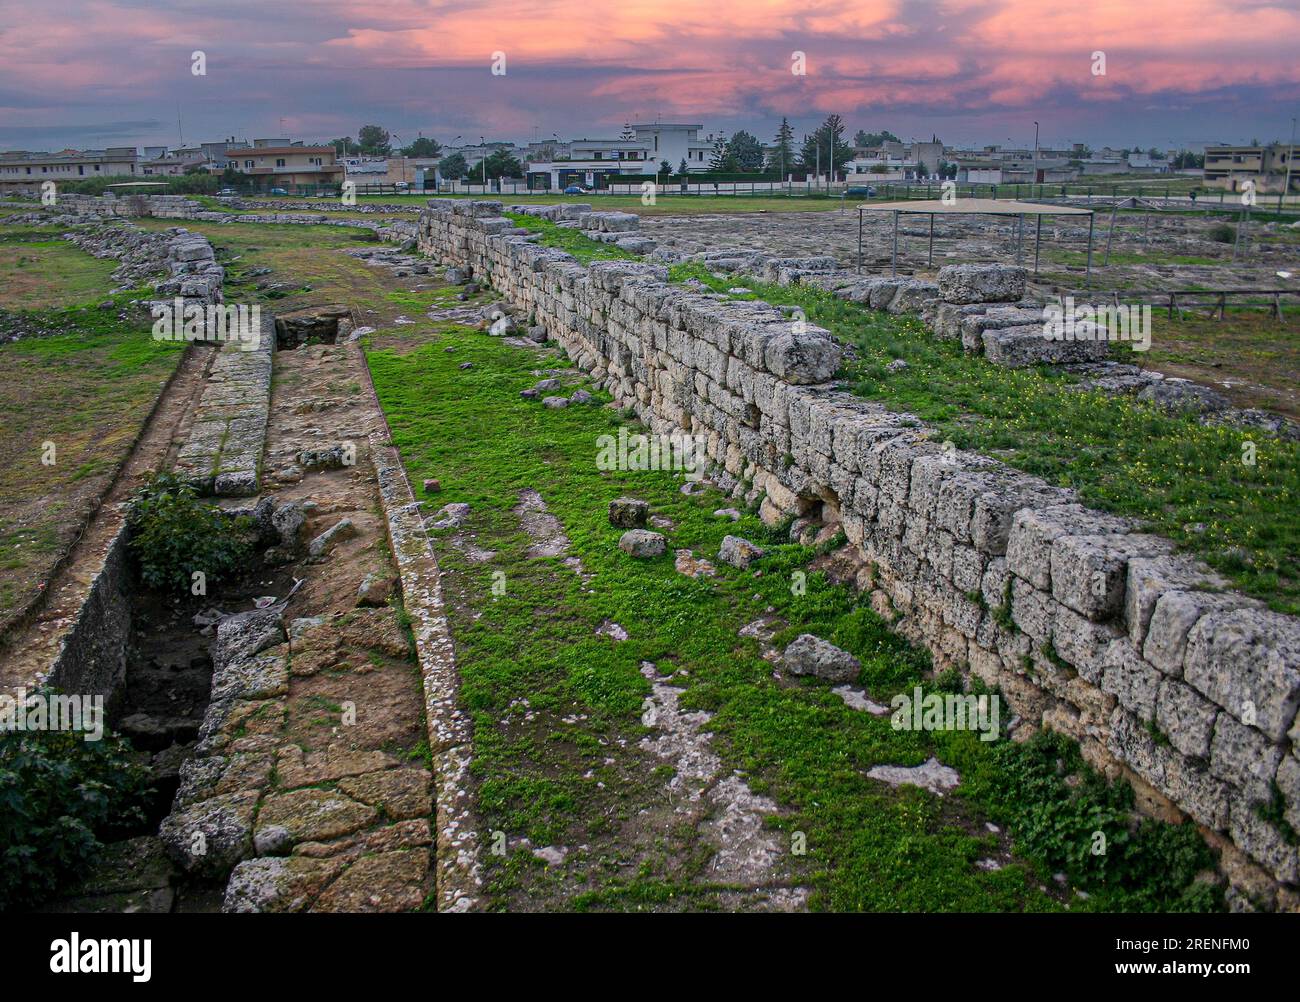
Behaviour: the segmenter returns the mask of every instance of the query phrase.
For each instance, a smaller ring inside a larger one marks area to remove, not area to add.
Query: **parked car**
[[[235,197],[239,195],[238,190],[231,188],[222,188],[216,193],[216,197]]]
[[[574,184],[566,187],[563,191],[564,194],[575,195],[586,194],[592,190],[581,185]]]
[[[868,198],[876,196],[876,189],[872,186],[851,186],[846,189],[845,196],[849,198]]]
[[[269,194],[272,195],[287,196],[288,194],[287,190],[279,187],[273,187],[269,189]]]
[[[408,190],[410,186],[408,182],[400,181],[401,182],[396,182],[394,186],[397,191],[404,191]]]

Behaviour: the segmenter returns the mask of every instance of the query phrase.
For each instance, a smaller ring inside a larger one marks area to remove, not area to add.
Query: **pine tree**
[[[709,168],[714,171],[723,171],[729,169],[726,165],[729,159],[729,155],[726,142],[720,138],[716,140],[710,155]]]
[[[781,125],[775,138],[775,144],[768,156],[767,166],[770,171],[778,172],[783,179],[796,162],[793,149],[793,132],[787,119],[783,117]]]

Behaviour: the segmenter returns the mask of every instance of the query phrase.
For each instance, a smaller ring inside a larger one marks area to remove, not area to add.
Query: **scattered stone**
[[[764,556],[764,550],[753,543],[741,537],[730,535],[726,535],[722,542],[718,557],[721,561],[743,570],[748,568],[753,561]]]
[[[909,363],[905,360],[900,358],[892,361],[885,366],[885,370],[891,374],[900,372],[909,368]]]
[[[572,394],[569,399],[571,403],[578,404],[587,404],[592,402],[593,398],[591,394],[585,390],[579,389]]]
[[[551,846],[534,849],[532,851],[533,856],[543,861],[549,866],[558,866],[563,864],[568,852],[566,848]]]
[[[451,503],[440,509],[427,524],[431,528],[436,529],[459,528],[466,520],[470,513],[470,505],[463,503]]]
[[[395,590],[396,582],[393,576],[376,572],[371,572],[366,575],[358,589],[356,605],[364,607],[382,607],[387,605]]]
[[[939,796],[956,787],[960,782],[960,777],[956,770],[941,763],[932,756],[922,765],[910,767],[896,766],[876,766],[867,771],[868,778],[875,779],[893,786],[906,785],[920,786]]]
[[[638,558],[651,558],[663,555],[666,551],[666,539],[662,534],[643,529],[633,529],[623,534],[618,543],[620,549],[632,556]]]
[[[542,402],[544,406],[550,409],[562,409],[568,406],[569,401],[566,397],[552,396],[544,397]]]
[[[319,558],[325,555],[333,545],[341,540],[354,537],[358,534],[354,524],[350,519],[345,518],[312,540],[308,547],[308,555],[313,558]]]
[[[716,571],[712,563],[704,559],[694,557],[693,552],[688,549],[675,550],[675,570],[689,577],[696,578],[715,575]]]
[[[867,712],[878,717],[890,713],[890,707],[873,702],[864,691],[847,685],[833,687],[832,692],[838,696],[850,707],[856,710]]]
[[[608,515],[610,526],[632,529],[645,527],[649,511],[648,503],[639,499],[627,497],[619,497],[610,502]]]
[[[472,369],[474,366],[472,362],[464,362],[459,365],[457,369],[464,371]]]
[[[783,662],[788,671],[796,675],[811,675],[837,682],[848,682],[856,680],[862,666],[856,657],[828,642],[810,634],[802,634],[785,649]]]
[[[622,642],[627,640],[629,635],[623,627],[612,620],[605,619],[595,632],[597,636],[606,636],[618,642]]]
[[[738,521],[741,517],[741,512],[733,508],[722,508],[714,511],[713,516],[720,518],[727,518],[734,522]]]
[[[317,449],[305,450],[297,454],[297,463],[303,470],[312,471],[338,469],[350,464],[347,460],[352,457],[350,452],[344,445],[340,444],[324,449]]]
[[[434,494],[441,491],[441,485],[439,479],[427,479],[423,481],[423,489],[426,494]]]

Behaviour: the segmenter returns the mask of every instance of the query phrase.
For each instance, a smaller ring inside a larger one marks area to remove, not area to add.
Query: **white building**
[[[649,123],[632,127],[637,141],[641,142],[648,158],[656,163],[667,161],[675,173],[682,162],[686,163],[689,171],[698,172],[708,169],[710,155],[717,137],[711,134],[704,139],[699,138],[702,124]]]

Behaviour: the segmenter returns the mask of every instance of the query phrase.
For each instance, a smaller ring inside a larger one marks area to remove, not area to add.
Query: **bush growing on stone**
[[[1217,223],[1211,227],[1207,232],[1207,238],[1212,241],[1223,243],[1230,243],[1234,242],[1236,234],[1234,227],[1226,223]]]
[[[180,589],[189,594],[195,572],[201,572],[209,586],[236,573],[252,553],[251,531],[254,522],[248,517],[228,518],[216,507],[200,500],[191,486],[173,474],[151,474],[130,500],[128,522],[132,535],[130,547],[138,561],[142,582],[152,589]]]
[[[60,731],[0,731],[0,911],[41,904],[72,880],[84,874],[103,845],[100,840],[123,836],[145,821],[144,805],[150,792],[145,769],[134,761],[131,746],[119,736],[107,735],[98,741],[84,741],[82,732]]]
[[[1133,788],[1124,782],[1112,783],[1085,763],[1077,745],[1063,736],[1044,730],[1025,743],[999,742],[994,751],[993,769],[968,770],[969,760],[953,759],[963,771],[966,794],[1007,824],[1018,852],[1050,871],[1063,871],[1070,885],[1094,894],[1098,908],[1119,911],[1212,911],[1222,909],[1222,888],[1198,879],[1198,875],[1214,868],[1214,857],[1192,823],[1176,825],[1150,819],[1135,820]],[[1098,852],[1097,831],[1106,836],[1105,852]]]

